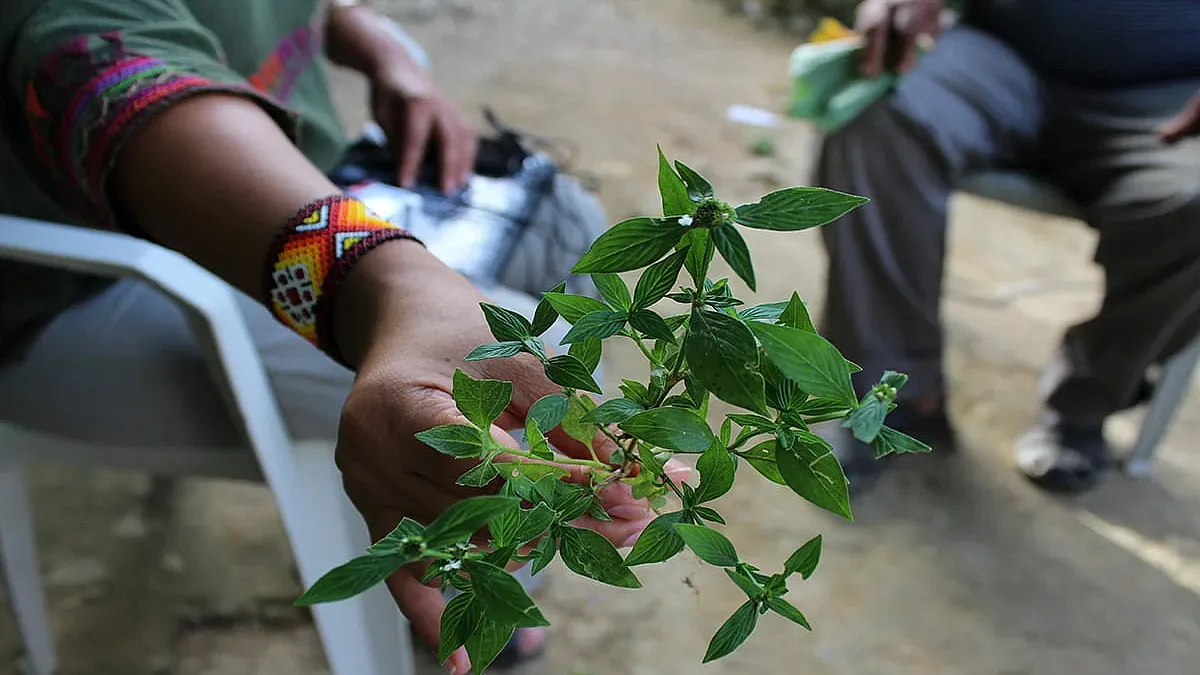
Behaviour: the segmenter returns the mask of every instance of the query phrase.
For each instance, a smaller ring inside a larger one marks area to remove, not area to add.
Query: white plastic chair
[[[97,447],[62,436],[28,432],[0,420],[0,560],[33,675],[53,675],[57,663],[39,576],[25,466],[33,462],[56,462],[137,470],[166,475],[263,480],[273,493],[304,584],[310,584],[331,568],[361,553],[370,542],[361,518],[345,497],[340,476],[332,459],[332,442],[296,443],[289,437],[264,369],[229,286],[183,256],[143,241],[121,235],[0,216],[0,257],[96,275],[137,277],[153,284],[178,303],[192,321],[193,331],[207,352],[214,376],[226,395],[229,412],[243,433],[245,446],[234,448],[141,447]],[[352,600],[313,607],[313,616],[334,675],[411,675],[413,668],[409,630],[384,587],[379,587]]]
[[[1124,465],[1126,473],[1133,476],[1143,476],[1149,472],[1156,453],[1188,390],[1200,356],[1200,338],[1164,364],[1136,442]],[[1026,209],[1074,219],[1081,219],[1078,207],[1051,186],[1028,174],[1017,172],[988,172],[970,176],[957,187],[960,191]]]

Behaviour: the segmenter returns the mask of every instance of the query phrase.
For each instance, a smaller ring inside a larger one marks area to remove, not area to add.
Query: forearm
[[[375,73],[382,67],[407,66],[418,72],[423,68],[414,61],[408,49],[396,36],[389,20],[364,4],[341,4],[335,1],[330,8],[326,24],[326,55],[332,62],[369,76]]]
[[[251,100],[223,94],[201,95],[188,98],[155,115],[128,139],[116,161],[108,191],[120,214],[162,245],[185,254],[256,299],[263,300],[263,280],[275,240],[286,222],[307,204],[339,190],[297,150],[268,114]],[[365,256],[346,280],[339,298],[355,310],[335,313],[337,341],[347,362],[355,366],[377,305],[394,280],[391,266],[440,265],[418,243],[389,241]]]

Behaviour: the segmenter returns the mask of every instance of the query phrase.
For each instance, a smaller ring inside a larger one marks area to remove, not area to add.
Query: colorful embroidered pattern
[[[175,71],[156,58],[126,52],[119,34],[110,33],[76,38],[62,45],[42,61],[26,88],[25,105],[35,152],[61,185],[69,206],[92,222],[111,226],[111,215],[104,192],[105,178],[122,143],[133,128],[159,107],[193,93],[215,90],[249,92],[249,87],[219,84],[190,73]]]
[[[340,358],[333,344],[330,324],[337,288],[359,258],[383,242],[399,238],[414,239],[407,230],[376,217],[362,202],[337,194],[305,206],[283,229],[270,257],[265,281],[265,294],[278,320],[335,358]]]
[[[250,76],[249,82],[255,89],[280,101],[287,101],[291,95],[297,80],[315,61],[322,48],[322,39],[323,31],[318,24],[300,27],[284,38],[254,74]]]

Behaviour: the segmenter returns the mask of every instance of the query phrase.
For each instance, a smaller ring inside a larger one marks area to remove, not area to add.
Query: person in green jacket
[[[558,389],[545,378],[538,363],[525,357],[464,364],[468,351],[492,340],[478,306],[482,294],[399,229],[344,196],[326,175],[347,148],[322,62],[326,58],[364,74],[371,83],[373,115],[399,153],[398,182],[411,184],[427,147],[436,140],[440,187],[452,191],[472,173],[477,135],[381,16],[350,1],[327,6],[315,0],[3,0],[0,11],[0,213],[129,232],[185,254],[244,292],[244,313],[294,437],[337,439],[336,456],[348,493],[376,538],[391,530],[405,515],[427,522],[468,493],[454,483],[463,468],[415,440],[414,433],[461,419],[449,392],[454,370],[515,383],[513,402],[497,424],[517,429],[533,401]],[[30,427],[63,430],[100,443],[227,444],[238,440],[221,407],[218,391],[195,384],[208,380],[202,357],[178,308],[137,280],[103,281],[0,261],[0,418]],[[574,182],[561,176],[533,222],[535,258],[550,261],[544,273],[529,275],[530,264],[511,272],[528,294],[555,285],[605,224],[598,203]],[[398,604],[424,641],[436,645],[443,598],[404,569],[387,582]],[[619,485],[606,493],[613,522],[588,522],[617,545],[628,545],[649,521],[648,506]],[[588,450],[561,435],[554,442],[568,455]],[[47,418],[47,396],[74,416]],[[459,652],[447,663],[451,672],[467,672],[466,655]],[[128,400],[149,414],[130,419]]]

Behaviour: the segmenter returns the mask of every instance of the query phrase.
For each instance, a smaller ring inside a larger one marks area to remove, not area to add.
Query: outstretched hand
[[[562,390],[545,378],[540,362],[528,356],[466,363],[464,357],[476,346],[493,340],[478,304],[485,299],[467,280],[412,243],[402,243],[363,259],[363,264],[380,262],[371,258],[381,254],[399,258],[394,261],[396,292],[387,292],[372,311],[374,330],[366,341],[357,377],[341,416],[336,454],[348,495],[364,517],[374,541],[384,536],[406,516],[428,524],[456,501],[479,494],[477,490],[456,485],[456,480],[470,465],[436,452],[413,437],[416,433],[441,425],[467,423],[451,396],[453,373],[460,368],[472,377],[512,381],[515,388],[510,406],[496,421],[493,434],[497,441],[513,448],[519,447],[506,430],[524,427],[527,410],[539,397]],[[444,603],[440,590],[419,583],[420,570],[402,569],[387,581],[388,588],[422,640],[436,649]],[[602,491],[603,505],[613,520],[606,523],[587,517],[578,525],[596,530],[618,547],[630,545],[653,517],[644,500],[634,500],[629,486],[617,483]],[[591,457],[585,447],[556,430],[549,438],[562,453],[582,459]],[[576,466],[562,465],[571,474],[565,479],[585,483],[590,479]],[[456,653],[449,664],[467,672],[465,653]],[[597,440],[594,448],[602,458],[614,448]]]

